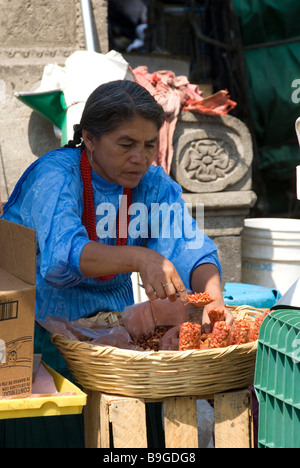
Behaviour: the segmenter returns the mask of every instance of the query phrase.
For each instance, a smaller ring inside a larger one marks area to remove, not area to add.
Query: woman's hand
[[[183,302],[187,302],[187,293],[184,285],[174,265],[162,255],[151,249],[135,246],[125,246],[119,247],[107,245],[95,242],[90,242],[83,248],[80,260],[80,267],[83,274],[87,277],[96,277],[114,274],[138,272],[140,275],[147,294],[150,300],[163,299],[167,298],[174,303],[179,296]]]
[[[219,302],[216,301],[204,307],[203,311],[202,324],[202,328],[204,333],[208,333],[212,332],[212,328],[208,313],[211,310],[217,308],[223,309],[224,311],[225,316],[225,320],[228,325],[232,325],[232,324],[234,320],[232,313],[226,308],[223,301]]]
[[[186,289],[175,267],[170,261],[160,254],[150,249],[146,249],[139,258],[138,269],[147,295],[151,301],[158,299],[164,299],[168,298],[171,302],[175,302],[178,294],[183,302],[187,302],[188,301]]]
[[[204,333],[208,333],[212,331],[211,328],[211,324],[209,319],[208,312],[213,309],[218,308],[224,309],[226,322],[230,325],[233,323],[233,317],[231,313],[225,306],[223,298],[219,272],[216,266],[212,264],[202,264],[195,269],[192,275],[192,285],[193,291],[200,292],[206,292],[216,300],[204,307],[203,311],[202,322],[202,326]]]

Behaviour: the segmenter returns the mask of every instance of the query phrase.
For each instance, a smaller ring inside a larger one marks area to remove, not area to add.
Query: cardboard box
[[[22,397],[31,393],[32,379],[34,337],[35,307],[36,277],[36,238],[35,231],[0,218],[0,397],[18,396]]]

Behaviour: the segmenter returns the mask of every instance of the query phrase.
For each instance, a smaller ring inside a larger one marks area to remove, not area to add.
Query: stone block
[[[201,115],[188,112],[182,112],[177,124],[174,136],[174,156],[172,164],[171,173],[185,191],[196,193],[214,193],[226,191],[245,190],[251,190],[251,167],[253,156],[252,140],[248,129],[240,120],[228,115],[220,116]]]
[[[240,283],[242,280],[241,255],[241,236],[220,236],[212,239],[216,244],[218,248],[219,252],[220,261],[222,266],[223,273],[222,278],[222,285],[224,286],[226,282],[231,282]]]

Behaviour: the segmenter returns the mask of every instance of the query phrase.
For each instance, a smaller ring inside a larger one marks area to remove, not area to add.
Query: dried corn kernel
[[[217,308],[209,311],[208,314],[212,327],[213,328],[216,322],[220,321],[224,321],[225,317],[225,313],[224,309],[218,308]]]
[[[201,337],[201,325],[197,323],[185,322],[181,324],[179,338],[179,350],[181,351],[197,349],[201,349],[202,344]]]
[[[191,303],[198,306],[203,306],[208,304],[214,301],[215,299],[212,298],[209,294],[204,292],[205,293],[195,293],[191,295],[188,295],[189,304],[190,303]]]
[[[250,332],[250,337],[249,341],[254,341],[258,340],[260,328],[263,321],[265,317],[262,315],[263,316],[256,317],[255,322],[252,324]]]
[[[230,326],[224,321],[220,321],[215,323],[213,330],[210,344],[210,348],[220,348],[229,346],[230,342],[231,326]]]
[[[249,342],[250,334],[250,323],[245,320],[238,320],[234,322],[232,329],[232,337],[231,344],[236,345],[240,345],[245,344]]]

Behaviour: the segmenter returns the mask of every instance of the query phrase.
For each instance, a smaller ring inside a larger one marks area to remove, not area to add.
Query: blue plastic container
[[[226,283],[224,288],[223,297],[226,305],[231,306],[235,306],[248,305],[257,308],[267,308],[271,309],[275,304],[281,297],[281,293],[277,290],[255,285],[239,283]]]

